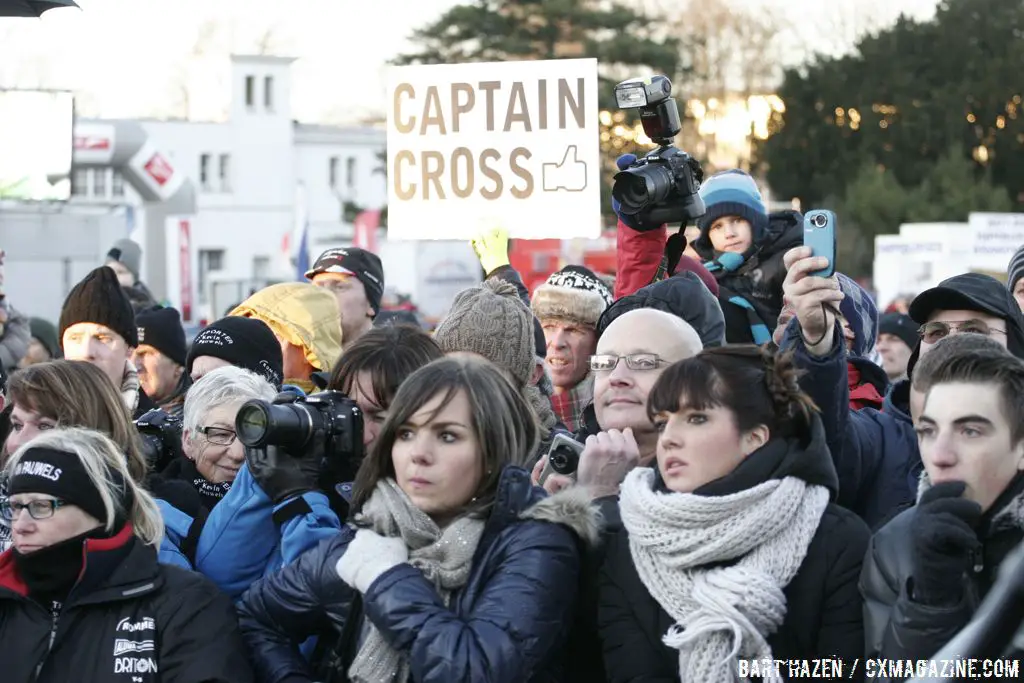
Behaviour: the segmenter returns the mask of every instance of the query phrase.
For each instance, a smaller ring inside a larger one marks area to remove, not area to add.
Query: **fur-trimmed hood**
[[[519,515],[521,519],[549,522],[563,525],[571,530],[590,547],[596,547],[600,544],[604,523],[600,510],[592,501],[588,491],[583,487],[574,486],[542,499]]]

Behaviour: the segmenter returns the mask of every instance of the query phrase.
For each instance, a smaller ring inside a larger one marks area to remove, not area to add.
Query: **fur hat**
[[[552,274],[545,283],[537,287],[533,295],[531,305],[534,313],[538,319],[565,319],[596,328],[600,315],[613,303],[613,297],[607,286],[590,270],[582,266],[570,265]]]

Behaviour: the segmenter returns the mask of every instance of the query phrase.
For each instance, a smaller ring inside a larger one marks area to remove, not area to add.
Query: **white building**
[[[224,308],[243,299],[252,290],[273,281],[295,279],[287,251],[288,243],[294,252],[297,226],[306,219],[310,227],[309,249],[312,259],[327,246],[344,246],[352,239],[352,226],[342,220],[346,201],[364,208],[382,208],[386,203],[386,183],[382,158],[387,136],[383,129],[334,127],[293,122],[290,107],[292,58],[235,55],[232,59],[232,96],[228,121],[219,123],[172,120],[142,120],[138,122],[155,145],[194,185],[198,208],[191,222],[191,289],[196,306],[195,323],[223,316]],[[73,173],[74,203],[143,205],[139,196],[110,168],[79,168]],[[157,296],[177,303],[177,288],[153,268],[143,268],[142,276]],[[167,250],[166,245],[142,244],[145,250]],[[165,269],[176,283],[176,267]],[[144,243],[144,237],[136,230],[132,235]],[[166,263],[173,264],[175,256],[170,254]],[[153,252],[144,259],[152,265]]]

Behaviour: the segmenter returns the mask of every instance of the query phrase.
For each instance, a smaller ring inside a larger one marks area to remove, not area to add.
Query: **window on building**
[[[92,169],[92,192],[93,196],[102,199],[107,197],[107,169]]]
[[[356,158],[352,157],[348,157],[346,160],[346,185],[348,189],[354,189],[356,182]]]
[[[273,111],[274,107],[274,94],[273,89],[274,85],[272,76],[265,76],[264,81],[264,106],[266,110]]]
[[[112,195],[119,198],[124,197],[125,192],[124,177],[118,172],[114,171],[112,174],[111,183]]]
[[[250,108],[255,106],[255,76],[245,76],[245,96],[246,106]]]
[[[230,154],[221,154],[219,157],[219,163],[218,168],[220,188],[221,192],[231,192],[231,186],[230,159]]]
[[[329,162],[329,185],[332,189],[337,188],[338,184],[339,158],[337,157],[330,157]]]
[[[200,249],[198,252],[198,272],[197,283],[200,303],[207,303],[210,292],[210,286],[209,277],[210,273],[222,270],[224,266],[224,261],[225,251],[221,249]]]
[[[200,185],[203,190],[210,190],[210,179],[211,171],[210,167],[211,159],[211,154],[201,154],[200,159]]]
[[[269,256],[253,256],[252,273],[252,277],[256,284],[259,284],[268,280],[270,275],[270,269],[271,261]]]
[[[72,194],[76,196],[87,196],[89,192],[89,185],[90,181],[88,169],[78,168],[73,170],[72,179]]]

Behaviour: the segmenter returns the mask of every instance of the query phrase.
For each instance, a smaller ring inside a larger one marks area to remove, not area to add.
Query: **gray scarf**
[[[430,517],[414,505],[393,479],[378,480],[375,491],[354,520],[358,526],[368,527],[380,535],[391,537],[402,537],[409,550],[409,563],[420,570],[435,587],[444,604],[448,605],[451,593],[465,585],[471,568],[471,562],[484,529],[484,520],[468,516],[458,517],[442,531]],[[391,647],[373,624],[366,620],[367,634],[348,672],[352,683],[403,683],[409,679],[410,667],[407,656]]]

